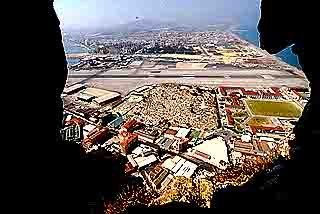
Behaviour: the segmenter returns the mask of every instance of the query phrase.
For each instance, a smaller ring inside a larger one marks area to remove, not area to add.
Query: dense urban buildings
[[[289,159],[289,141],[295,138],[292,130],[309,98],[309,89],[301,71],[286,64],[232,34],[220,31],[204,32],[172,32],[152,32],[134,33],[121,37],[90,37],[79,41],[92,51],[86,54],[72,54],[68,57],[80,57],[80,61],[70,66],[69,81],[63,95],[65,106],[64,129],[60,132],[67,143],[78,143],[89,153],[95,151],[107,151],[124,157],[127,161],[123,170],[127,176],[141,181],[127,186],[119,195],[117,201],[106,201],[107,212],[119,213],[136,204],[143,204],[147,206],[164,204],[174,201],[192,202],[201,207],[210,207],[210,201],[216,191],[227,186],[239,186],[244,184],[255,175],[272,164],[274,160],[280,157]]]
[[[206,87],[194,85],[183,85],[171,84],[152,85],[137,89],[123,97],[117,97],[122,101],[114,100],[102,106],[91,100],[91,102],[79,99],[79,95],[85,94],[86,91],[101,91],[101,97],[103,90],[86,86],[72,94],[68,93],[64,100],[75,102],[66,106],[66,128],[61,132],[69,139],[81,143],[88,153],[97,150],[104,150],[125,156],[127,160],[125,171],[128,176],[139,177],[144,180],[146,191],[150,191],[155,197],[149,203],[157,204],[172,201],[170,191],[178,191],[176,182],[181,182],[182,177],[186,178],[185,182],[192,182],[201,179],[206,181],[204,185],[209,185],[217,189],[221,188],[227,185],[241,185],[279,156],[289,158],[289,140],[294,138],[292,130],[304,106],[306,94],[304,89],[283,87],[279,88]],[[206,208],[210,200],[210,196],[200,205]],[[270,105],[280,106],[276,112]],[[67,131],[73,126],[76,131]]]
[[[240,38],[234,34],[220,31],[214,31],[210,32],[142,32],[134,33],[121,37],[97,38],[93,36],[79,41],[83,45],[91,49],[93,54],[69,54],[68,58],[80,58],[79,62],[70,66],[71,70],[92,69],[120,69],[131,68],[158,69],[197,69],[201,68],[212,69],[270,69],[275,70],[279,69],[286,70],[294,70],[293,68],[275,58],[260,52],[253,46]]]

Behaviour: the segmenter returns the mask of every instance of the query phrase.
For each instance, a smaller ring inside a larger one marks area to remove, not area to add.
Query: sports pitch
[[[250,109],[253,115],[269,116],[282,117],[292,117],[296,118],[300,117],[302,112],[301,109],[291,102],[279,102],[273,101],[253,100],[246,100],[246,102]]]
[[[267,117],[255,116],[249,120],[248,125],[253,126],[268,126],[272,125],[272,123],[270,119]]]

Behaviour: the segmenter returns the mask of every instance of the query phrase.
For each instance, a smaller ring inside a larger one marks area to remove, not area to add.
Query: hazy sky
[[[55,8],[63,26],[66,28],[71,27],[93,27],[110,26],[133,21],[137,17],[154,20],[173,21],[180,23],[207,23],[214,24],[223,20],[232,21],[238,24],[252,25],[256,24],[259,14],[259,8],[260,0],[55,0]]]

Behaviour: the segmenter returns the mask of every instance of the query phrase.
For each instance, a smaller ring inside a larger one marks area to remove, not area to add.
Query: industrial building
[[[79,93],[77,97],[77,99],[85,102],[91,102],[95,97],[94,96],[83,93]]]
[[[181,158],[172,169],[172,171],[174,174],[178,172],[179,170],[183,165],[186,161],[185,159]]]
[[[75,125],[68,126],[61,130],[61,132],[62,140],[68,142],[81,142],[83,139],[83,130],[82,126],[78,125],[75,124]]]
[[[176,141],[177,140],[167,139],[169,138],[164,138],[166,141],[161,145],[161,149],[162,148],[165,150],[169,150],[169,149]]]
[[[110,103],[114,101],[119,98],[120,98],[120,94],[114,92],[110,92],[110,94],[99,97],[93,100],[93,102],[101,106],[105,104]]]
[[[256,149],[260,152],[267,153],[271,152],[271,150],[268,144],[268,142],[264,141],[257,141],[256,143],[257,147]]]
[[[204,160],[209,161],[211,158],[211,156],[205,153],[201,152],[197,150],[194,151],[194,156],[199,158],[200,157],[202,159],[206,159]]]
[[[157,176],[153,181],[153,182],[157,189],[161,189],[161,185],[165,178],[169,175],[169,171],[165,169],[163,169]]]
[[[68,95],[81,91],[76,97],[78,100],[86,102],[92,102],[101,106],[105,104],[110,103],[116,100],[121,97],[120,93],[106,90],[102,89],[89,87],[87,88],[82,84],[77,84],[75,85],[65,89],[64,93]]]
[[[163,181],[162,181],[160,189],[161,191],[169,185],[170,185],[170,184],[172,181],[174,177],[173,175],[169,174],[168,175]]]
[[[252,155],[256,155],[255,148],[254,150],[254,146],[253,144],[248,142],[244,142],[240,140],[239,140],[234,143],[234,149],[236,152],[240,152],[244,154]]]
[[[181,176],[189,178],[191,178],[191,177],[194,173],[197,168],[197,165],[188,161],[185,161],[183,165],[181,167],[174,175],[177,176]]]
[[[221,161],[227,163],[229,162],[228,151],[224,139],[221,137],[219,137],[214,139],[205,141],[201,144],[194,147],[190,155],[203,161],[210,164],[222,169],[226,168],[224,167],[226,166],[220,165]],[[199,152],[200,152],[207,155],[208,156],[200,155],[199,156]],[[210,159],[209,159],[205,157],[209,157],[210,155]]]
[[[190,130],[191,129],[184,128],[180,128],[176,135],[177,138],[187,138],[185,137],[189,134]]]
[[[135,92],[140,93],[152,88],[152,86],[144,86],[142,87],[141,87],[135,90]]]
[[[171,171],[173,171],[171,170],[175,167],[176,163],[177,162],[172,161],[174,160],[170,158],[166,160],[165,160],[163,164],[162,162],[162,167],[163,167]]]
[[[121,142],[120,140],[121,151],[125,154],[129,154],[128,153],[130,149],[134,144],[135,143],[137,142],[138,138],[139,137],[135,134],[134,134],[127,132],[122,132],[120,135]]]
[[[190,178],[198,167],[197,165],[179,156],[175,156],[174,158],[170,158],[165,161],[162,165],[162,167],[168,170],[174,174],[174,176],[182,176]]]
[[[128,120],[122,127],[123,130],[127,132],[131,132],[136,124],[137,124],[137,121],[134,119],[130,119],[132,120]]]
[[[174,139],[176,135],[178,132],[177,130],[169,129],[167,129],[164,134],[164,136],[165,138]]]
[[[101,144],[105,142],[107,138],[108,130],[109,132],[108,128],[104,128],[106,127],[102,128],[97,128],[89,133],[87,136],[87,138],[82,142],[83,148],[88,149],[93,145],[96,144],[101,143]]]
[[[134,133],[138,135],[138,136],[139,141],[148,142],[146,143],[154,144],[156,137],[152,136],[141,131],[135,131]]]
[[[264,136],[260,137],[261,142],[262,141],[271,142],[275,142],[275,139],[271,137],[265,137]]]
[[[286,131],[280,126],[275,127],[261,126],[250,126],[251,130],[253,134],[262,133],[276,133],[280,135],[285,135],[286,133]]]
[[[135,160],[137,164],[139,169],[140,169],[148,165],[157,161],[157,159],[155,155],[151,155],[146,157],[145,156],[141,157],[138,157],[133,160]]]
[[[77,84],[73,85],[64,89],[63,93],[68,95],[73,94],[82,90],[86,88],[87,87],[83,84]]]
[[[113,120],[109,123],[108,124],[109,127],[112,128],[117,128],[121,126],[121,125],[124,121],[124,120],[121,114],[118,113],[113,115],[114,116],[114,120]]]
[[[125,164],[125,172],[128,176],[129,175],[137,171],[137,166],[135,167],[136,166],[131,166],[133,165],[129,162]]]

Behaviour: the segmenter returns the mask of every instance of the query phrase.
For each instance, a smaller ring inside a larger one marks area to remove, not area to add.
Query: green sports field
[[[246,102],[250,109],[253,115],[271,116],[282,117],[293,117],[297,118],[300,117],[302,112],[300,108],[295,105],[294,103],[288,102],[277,102],[273,101],[253,100],[246,100]]]
[[[253,117],[249,120],[248,125],[253,126],[267,126],[272,125],[272,123],[270,119],[267,117],[255,116]]]

